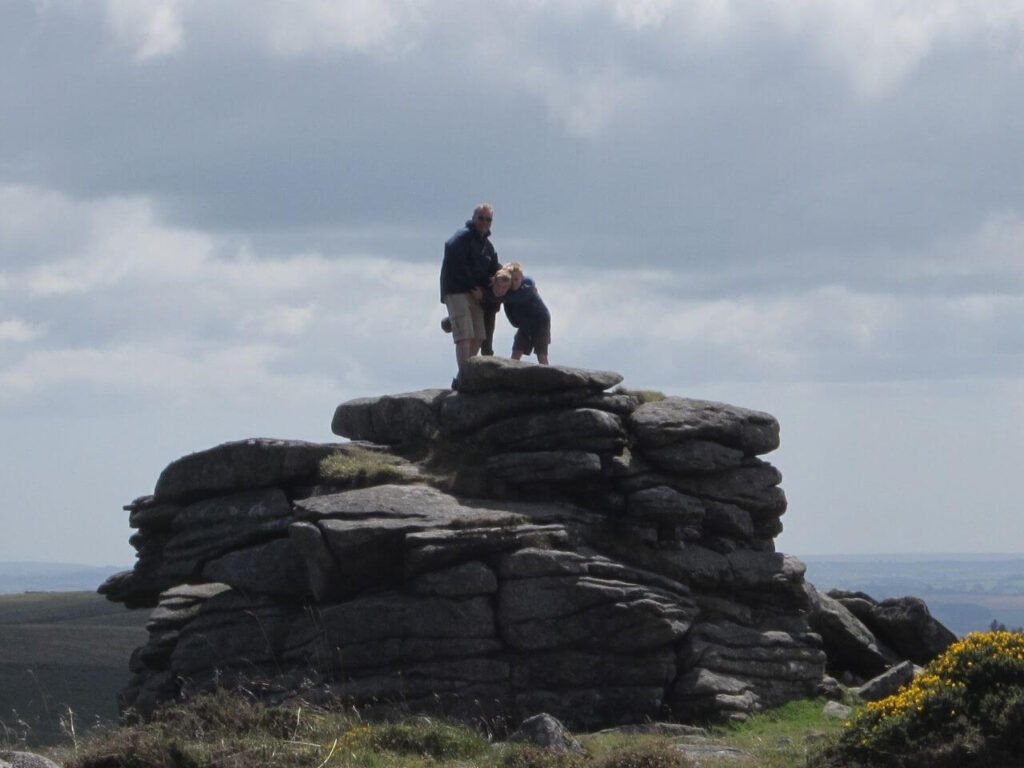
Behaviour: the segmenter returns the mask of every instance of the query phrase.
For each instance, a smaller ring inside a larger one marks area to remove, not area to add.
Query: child
[[[519,360],[524,355],[531,355],[535,350],[539,364],[549,365],[548,350],[550,342],[550,312],[541,298],[534,282],[531,278],[524,275],[521,265],[517,262],[510,262],[495,273],[492,285],[494,294],[503,298],[505,313],[511,325],[517,329],[513,344],[512,359]]]

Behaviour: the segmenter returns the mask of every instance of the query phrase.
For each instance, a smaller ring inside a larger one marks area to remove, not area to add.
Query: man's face
[[[492,220],[492,214],[486,210],[474,212],[473,224],[480,235],[484,235],[488,234],[491,228]]]

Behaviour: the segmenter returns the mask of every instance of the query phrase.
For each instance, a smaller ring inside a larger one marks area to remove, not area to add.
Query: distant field
[[[1024,556],[1016,554],[992,555],[949,555],[806,556],[807,579],[823,590],[835,588],[865,592],[877,599],[911,595],[924,599],[933,615],[959,636],[971,631],[985,631],[994,620],[1011,628],[1024,627]]]
[[[78,730],[100,719],[109,721],[117,718],[116,696],[129,680],[128,663],[131,652],[146,641],[144,626],[149,611],[129,611],[92,592],[40,593],[0,595],[0,741],[25,736],[29,745],[49,744],[61,738],[60,718],[72,709]]]
[[[981,595],[973,593],[934,593],[923,595],[931,613],[959,636],[971,631],[985,631],[994,620],[1011,629],[1024,627],[1024,595]]]

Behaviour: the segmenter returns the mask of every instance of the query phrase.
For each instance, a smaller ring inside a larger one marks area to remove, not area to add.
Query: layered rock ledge
[[[503,717],[516,722],[543,710],[578,728],[595,728],[669,716],[681,719],[735,716],[820,692],[828,673],[860,682],[905,659],[933,652],[946,638],[917,610],[913,618],[930,633],[927,648],[899,649],[900,630],[889,628],[884,643],[855,614],[886,628],[886,610],[824,595],[805,582],[803,563],[774,549],[786,505],[779,471],[761,457],[779,446],[779,423],[769,414],[715,402],[680,398],[649,399],[615,388],[621,375],[476,357],[463,375],[460,391],[435,390],[354,400],[338,406],[331,429],[352,442],[325,444],[259,439],[229,443],[174,461],[159,477],[153,493],[128,505],[138,563],[100,588],[111,600],[152,608],[149,642],[130,659],[134,677],[123,703],[146,715],[161,703],[218,686],[242,685],[269,698],[332,697],[363,707],[439,712],[465,719]]]

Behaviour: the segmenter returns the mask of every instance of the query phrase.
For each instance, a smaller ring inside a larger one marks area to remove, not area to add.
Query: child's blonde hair
[[[524,277],[523,269],[519,263],[515,261],[513,261],[504,265],[500,271],[506,271],[510,276],[513,290],[518,289],[522,282]]]
[[[508,281],[510,284],[514,281],[510,270],[506,267],[503,267],[495,272],[492,279],[496,282],[501,281]]]

